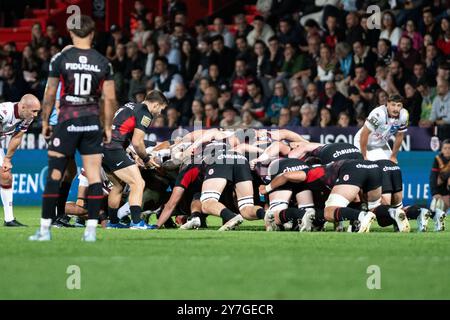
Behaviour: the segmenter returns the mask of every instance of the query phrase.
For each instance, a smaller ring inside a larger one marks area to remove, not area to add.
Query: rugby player
[[[37,116],[41,109],[40,101],[34,95],[26,94],[21,98],[19,102],[6,102],[0,103],[0,140],[9,139],[6,146],[7,150],[6,155],[2,147],[0,150],[0,162],[1,166],[0,185],[1,186],[0,193],[4,211],[4,226],[9,227],[19,227],[26,226],[14,218],[13,209],[13,200],[12,177],[11,168],[12,170],[12,158],[15,152],[20,145],[24,134],[30,125]]]
[[[41,227],[29,240],[36,241],[47,241],[51,239],[50,224],[56,216],[56,208],[60,193],[61,181],[70,158],[72,158],[76,150],[80,152],[89,184],[87,197],[88,201],[88,219],[82,240],[92,242],[96,241],[96,229],[103,196],[100,172],[102,153],[102,142],[109,142],[111,138],[111,122],[116,102],[112,67],[106,58],[91,47],[95,31],[95,22],[88,16],[80,15],[80,25],[67,27],[74,46],[54,56],[50,63],[50,71],[44,96],[42,120],[42,128],[45,138],[50,139],[48,154],[49,158],[48,175],[43,196]],[[55,97],[60,81],[62,90],[58,123],[52,135],[49,125],[49,119],[50,113],[55,103]],[[104,126],[103,131],[100,121],[99,97],[104,96]]]

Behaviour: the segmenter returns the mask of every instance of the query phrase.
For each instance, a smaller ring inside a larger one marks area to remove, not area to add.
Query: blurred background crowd
[[[130,101],[142,101],[147,91],[155,88],[163,91],[171,101],[165,115],[154,122],[154,127],[169,127],[188,126],[199,120],[205,127],[220,126],[226,128],[272,126],[282,127],[295,126],[345,127],[362,125],[367,115],[374,107],[384,104],[389,95],[399,93],[405,98],[405,106],[410,114],[410,125],[425,127],[450,125],[450,97],[448,84],[450,69],[450,1],[440,0],[383,0],[379,1],[359,0],[300,1],[292,0],[254,1],[255,9],[250,20],[248,12],[205,18],[188,26],[188,13],[186,4],[180,0],[167,0],[163,15],[150,14],[143,1],[134,1],[134,9],[123,28],[116,24],[110,25],[107,32],[99,32],[95,40],[95,48],[110,60],[113,67],[117,94],[120,104]],[[62,35],[54,24],[48,23],[44,30],[38,22],[31,27],[32,41],[19,52],[14,42],[5,43],[0,49],[0,101],[17,101],[25,92],[32,92],[42,99],[51,57],[70,43],[70,39]],[[372,3],[380,7],[380,28],[373,24],[376,20],[367,9]],[[8,25],[7,16],[18,14],[3,8],[2,23]]]

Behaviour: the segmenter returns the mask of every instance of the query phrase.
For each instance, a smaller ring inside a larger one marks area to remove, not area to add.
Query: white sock
[[[130,214],[130,207],[129,202],[127,202],[121,207],[120,207],[117,214],[119,219],[121,219],[126,216]]]
[[[96,234],[96,229],[98,222],[98,220],[96,219],[88,219],[86,223],[86,227],[85,234],[92,233]]]
[[[13,220],[14,220],[13,211],[13,203],[12,205],[13,199],[13,191],[12,187],[8,188],[4,188],[2,187],[0,192],[4,210],[4,218],[5,222],[9,222]]]
[[[40,233],[43,234],[49,232],[50,227],[52,222],[52,219],[47,219],[41,218],[40,227]]]

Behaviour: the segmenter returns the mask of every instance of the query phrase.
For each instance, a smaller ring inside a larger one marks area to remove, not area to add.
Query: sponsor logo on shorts
[[[208,172],[208,175],[212,175],[214,173],[214,169],[210,169]]]
[[[343,176],[343,181],[348,181],[349,179],[349,175],[347,174]]]
[[[363,164],[358,164],[357,163],[356,168],[362,169],[360,168],[365,169],[373,169],[378,167],[378,165],[376,164],[367,165]]]
[[[333,158],[337,158],[342,155],[356,153],[360,153],[359,149],[355,148],[348,148],[350,149],[345,149],[336,151],[333,155]]]
[[[98,125],[80,126],[71,125],[67,127],[67,131],[70,132],[88,132],[97,131],[99,130],[99,126]]]
[[[400,167],[398,166],[384,166],[383,169],[384,172],[389,171],[399,171],[400,169]]]
[[[115,165],[118,167],[125,161],[122,161],[118,163]]]
[[[52,144],[53,142],[53,146],[58,147],[60,144],[60,139],[58,138],[54,138]]]
[[[299,165],[297,166],[287,167],[283,170],[283,174],[285,172],[292,172],[304,170],[309,168],[309,166],[305,165]]]

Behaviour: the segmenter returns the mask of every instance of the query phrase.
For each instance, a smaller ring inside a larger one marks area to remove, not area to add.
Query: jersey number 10
[[[74,75],[75,81],[74,94],[77,95],[89,95],[91,91],[91,86],[92,76],[91,74],[79,73],[75,73]]]

